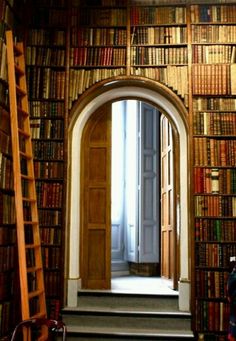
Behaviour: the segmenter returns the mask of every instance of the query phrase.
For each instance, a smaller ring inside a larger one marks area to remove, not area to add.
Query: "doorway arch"
[[[156,107],[168,117],[178,132],[180,153],[179,157],[180,193],[176,208],[177,212],[177,230],[179,234],[180,250],[180,267],[179,290],[179,309],[185,311],[189,311],[190,307],[190,251],[189,242],[190,238],[189,223],[189,213],[188,186],[189,182],[188,157],[188,134],[187,111],[179,97],[167,87],[160,83],[142,78],[121,77],[114,79],[106,80],[92,87],[83,94],[80,99],[74,106],[72,110],[68,133],[68,191],[67,196],[68,208],[67,213],[68,243],[67,247],[68,253],[68,258],[67,305],[71,307],[77,306],[77,292],[80,285],[80,261],[79,257],[80,233],[80,168],[81,138],[84,127],[88,119],[93,113],[97,109],[108,101],[115,101],[121,99],[133,98],[150,103]]]

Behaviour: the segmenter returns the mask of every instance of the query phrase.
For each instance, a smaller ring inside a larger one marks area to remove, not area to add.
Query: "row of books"
[[[6,23],[9,29],[13,27],[14,18],[13,11],[12,6],[13,8],[13,4],[11,5],[9,1],[3,0],[2,0],[0,6],[0,21]]]
[[[93,67],[100,66],[126,66],[126,48],[116,47],[83,47],[79,48],[75,47],[70,49],[70,66],[89,66]]]
[[[209,112],[198,112],[198,113],[194,115],[194,123],[193,127],[194,129],[194,134],[207,135],[236,135],[236,113],[234,112],[213,112],[207,111]]]
[[[81,94],[87,89],[94,84],[102,80],[119,76],[127,74],[126,73],[126,69],[125,67],[123,68],[114,68],[92,69],[87,69],[89,70],[81,69],[77,70],[75,69],[70,69],[70,74],[69,95],[70,93],[69,102],[69,108],[71,108],[73,101],[77,99],[79,96]]]
[[[50,179],[63,178],[64,172],[64,167],[63,162],[57,162],[50,161],[52,162],[35,161],[34,164],[34,173],[35,177],[41,179],[45,178],[46,179]]]
[[[156,80],[167,85],[169,87],[173,89],[177,94],[183,98],[185,98],[188,92],[188,70],[187,66],[183,66],[167,65],[167,67],[160,68],[150,67],[146,68],[140,67],[132,67],[131,70],[131,75],[141,76],[144,77]]]
[[[198,268],[195,272],[196,283],[195,288],[196,295],[197,297],[208,298],[215,298],[226,297],[226,285],[228,278],[229,274],[228,271],[218,271],[198,270]]]
[[[57,119],[47,119],[43,118],[43,119],[38,118],[36,119],[31,119],[30,127],[31,129],[31,137],[34,139],[40,138],[45,139],[62,139],[64,135],[64,124],[63,120]]]
[[[65,30],[61,30],[59,29],[55,30],[41,29],[30,29],[27,33],[27,46],[34,45],[45,45],[50,47],[55,46],[65,46],[66,40],[66,34]]]
[[[138,27],[134,26],[132,29],[131,38],[131,44],[146,44],[150,45],[161,44],[182,44],[187,42],[186,27],[184,26],[168,26],[146,27]]]
[[[62,214],[61,209],[52,209],[54,210],[47,209],[40,207],[42,208],[38,208],[39,223],[40,223],[41,228],[50,226],[54,227],[62,224]]]
[[[71,11],[70,18],[71,26],[83,26],[83,25],[96,27],[97,26],[122,26],[126,27],[127,21],[127,13],[126,8],[103,8],[99,9],[99,16],[97,8],[77,8],[73,7]]]
[[[61,229],[56,227],[41,227],[40,229],[40,233],[41,241],[42,245],[46,244],[47,245],[51,244],[52,245],[60,245],[61,243]]]
[[[227,95],[231,94],[231,85],[230,81],[231,79],[230,68],[228,64],[194,64],[192,67],[192,86],[194,95]]]
[[[44,7],[59,7],[61,8],[65,7],[66,4],[66,0],[35,0],[35,5]]]
[[[12,160],[10,159],[5,155],[0,152],[0,188],[3,189],[9,190],[13,190],[13,181]]]
[[[207,243],[196,243],[196,253],[195,251],[196,259],[196,266],[199,267],[207,267],[220,268],[218,267],[225,268],[225,270],[229,270],[229,261],[230,257],[235,255],[236,250],[236,246],[235,244],[231,244]]]
[[[126,29],[122,28],[116,28],[112,27],[108,28],[95,28],[81,27],[83,28],[71,27],[71,45],[75,47],[78,46],[87,46],[110,45],[126,45],[127,41],[127,33]]]
[[[236,220],[230,219],[225,220],[223,219],[213,219],[199,218],[195,218],[195,240],[197,241],[201,241],[205,242],[206,241],[231,242],[231,241],[236,239]]]
[[[32,140],[34,158],[38,161],[39,160],[45,161],[58,160],[63,160],[63,153],[64,155],[63,148],[64,150],[63,142],[55,141],[48,141]]]
[[[133,6],[132,8],[131,6],[131,25],[142,25],[171,24],[181,24],[186,23],[186,8],[184,7],[180,7],[176,6],[172,7],[137,7]]]
[[[61,259],[61,251],[60,247],[47,247],[43,246],[42,249],[42,254],[43,264],[44,268],[49,269],[55,269],[59,268]]]
[[[65,109],[65,105],[63,101],[52,101],[48,102],[48,101],[45,102],[41,100],[32,100],[29,103],[30,118],[39,117],[49,117],[47,118],[54,117],[63,117],[64,115]]]
[[[16,241],[16,232],[13,224],[12,226],[7,225],[5,226],[0,226],[0,245],[14,244]]]
[[[4,80],[5,82],[7,79],[7,68],[6,51],[6,45],[4,41],[0,39],[0,79]]]
[[[47,315],[49,319],[60,320],[61,305],[60,300],[61,299],[51,298],[47,298],[46,301],[47,311]]]
[[[223,302],[207,301],[202,300],[200,301],[196,301],[196,327],[197,331],[201,331],[212,332],[220,331],[224,332],[224,331],[228,330],[229,312],[229,305],[227,302]],[[210,335],[208,340],[215,340],[214,336]],[[225,334],[223,339],[226,340]],[[204,340],[206,340],[205,338],[204,336]],[[201,317],[204,316],[204,318]],[[221,339],[216,339],[219,340]]]
[[[216,63],[235,63],[236,48],[235,46],[227,45],[193,45],[192,50],[193,48],[193,63],[215,64]]]
[[[194,198],[194,202],[195,216],[198,217],[207,217],[205,216],[214,217],[236,217],[236,197],[231,196],[213,195],[196,195]]]
[[[236,26],[230,25],[193,25],[192,28],[192,43],[235,43],[236,37]]]
[[[0,335],[2,336],[7,335],[8,332],[9,334],[9,328],[13,328],[15,327],[11,325],[12,321],[12,316],[13,306],[15,306],[15,302],[11,301],[6,301],[1,303],[0,304]],[[6,286],[6,283],[5,284]]]
[[[13,272],[1,272],[0,275],[0,301],[9,299],[13,293],[13,285],[14,277]],[[8,283],[8,285],[5,284]]]
[[[148,65],[152,66],[157,65],[180,64],[187,64],[188,60],[188,55],[186,47],[171,48],[163,47],[149,47],[140,46],[136,47],[131,47],[131,65]]]
[[[218,97],[195,97],[193,100],[193,107],[194,111],[208,110],[223,111],[221,112],[228,111],[236,111],[236,98]]]
[[[37,198],[38,206],[40,207],[55,208],[60,207],[62,206],[62,202],[63,184],[58,182],[54,182],[52,183],[38,181],[36,184]]]
[[[228,140],[208,138],[198,138],[194,138],[194,162],[195,166],[211,166],[215,167],[220,166],[236,166],[236,140]]]
[[[29,98],[33,99],[37,98],[48,99],[64,99],[65,95],[65,71],[60,71],[49,68],[31,67],[27,67],[27,83]]]
[[[210,168],[206,168],[194,167],[194,189],[195,193],[211,193],[232,194],[236,194],[236,169],[228,169]]]
[[[61,48],[55,48],[32,46],[27,46],[26,51],[26,64],[28,65],[43,66],[57,66],[61,67],[65,66],[65,50]]]
[[[65,27],[67,23],[67,17],[65,14],[65,8],[53,7],[55,8],[50,8],[50,10],[49,11],[47,7],[32,7],[31,10],[32,11],[30,17],[31,18],[30,23],[32,26],[41,27]]]
[[[191,8],[191,21],[194,22],[223,22],[227,23],[231,22],[235,22],[236,10],[236,5],[229,5],[231,6],[223,5],[210,5],[204,4],[206,5],[192,5]]]
[[[61,277],[59,272],[57,271],[44,271],[44,272],[45,292],[47,296],[60,296],[61,284]]]
[[[2,213],[0,216],[0,224],[15,224],[15,204],[14,197],[8,194],[2,193],[0,190],[0,210]]]
[[[7,88],[4,82],[0,82],[0,108],[1,112],[2,110],[3,105],[4,107],[8,107],[9,103],[8,89]]]
[[[0,272],[11,270],[14,268],[14,263],[15,251],[16,251],[14,246],[12,245],[2,246],[1,244],[0,249]]]

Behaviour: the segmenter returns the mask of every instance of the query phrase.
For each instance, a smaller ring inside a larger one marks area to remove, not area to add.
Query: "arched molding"
[[[68,135],[68,177],[67,181],[68,185],[67,199],[68,205],[67,215],[68,243],[67,247],[68,253],[68,262],[67,303],[68,306],[72,307],[77,305],[77,292],[80,285],[80,260],[79,258],[80,232],[80,166],[81,138],[83,129],[88,119],[93,113],[98,108],[108,101],[114,101],[134,98],[138,100],[147,102],[155,106],[170,119],[179,139],[179,173],[181,185],[179,189],[179,197],[177,211],[177,229],[179,232],[180,254],[179,304],[180,309],[188,311],[190,307],[190,255],[189,206],[188,187],[189,183],[188,140],[188,113],[182,102],[176,94],[163,84],[142,78],[132,77],[119,77],[119,78],[107,80],[99,83],[87,90],[74,105],[71,111]]]

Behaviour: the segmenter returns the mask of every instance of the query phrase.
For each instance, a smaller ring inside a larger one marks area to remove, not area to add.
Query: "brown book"
[[[231,93],[232,95],[236,95],[236,63],[232,64],[230,66],[230,75],[231,89]]]

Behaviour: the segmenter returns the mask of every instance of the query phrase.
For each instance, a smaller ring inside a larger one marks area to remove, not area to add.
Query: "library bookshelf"
[[[65,155],[65,125],[66,111],[65,107],[66,81],[66,67],[67,7],[66,1],[37,1],[29,5],[29,25],[26,37],[26,64],[28,95],[29,101],[31,129],[34,159],[34,170],[35,174],[42,252],[46,298],[48,318],[59,320],[63,294],[64,262],[64,241],[64,203]]]
[[[192,256],[192,300],[193,328],[197,335],[204,335],[204,340],[226,340],[229,309],[226,294],[229,257],[236,252],[235,233],[236,211],[235,158],[236,138],[235,122],[236,112],[235,58],[236,38],[236,5],[231,1],[145,1],[105,0],[84,2],[77,0],[27,1],[30,17],[25,36],[29,101],[37,183],[38,203],[45,273],[45,287],[51,316],[56,317],[63,302],[64,250],[65,216],[67,205],[65,200],[66,184],[66,140],[68,116],[74,104],[86,90],[103,80],[135,77],[148,78],[166,85],[180,97],[189,112],[190,137],[192,184],[189,200],[193,203],[191,212]],[[11,199],[13,195],[9,177],[5,176],[1,181],[1,203],[8,213],[1,217],[0,236],[0,252],[10,252],[15,239],[13,219]],[[1,173],[10,174],[11,158],[7,145],[8,106],[4,76],[0,78],[1,110],[0,136],[1,142]],[[5,282],[14,275],[14,271],[0,270],[0,281]],[[11,301],[12,293],[8,287],[2,296],[1,305]],[[4,34],[1,41],[1,52],[4,57]],[[4,15],[1,22],[4,27]],[[3,336],[8,330],[2,330]],[[0,0],[1,4],[9,1]]]
[[[227,4],[216,5],[206,4],[204,5],[191,5],[191,12],[192,68],[193,118],[193,141],[194,153],[193,157],[194,171],[194,204],[195,238],[195,325],[197,332],[205,335],[205,339],[224,339],[228,326],[229,307],[227,299],[227,290],[226,285],[229,272],[229,258],[236,253],[235,235],[236,219],[235,164],[235,146],[236,141],[235,128],[236,101],[234,88],[235,76],[234,66],[235,60],[235,22],[236,6]]]
[[[16,27],[20,27],[21,17],[22,14],[19,5],[20,1],[14,0],[2,0],[0,3],[0,213],[0,302],[0,337],[8,334],[16,324],[19,318],[20,310],[19,304],[16,308],[15,302],[19,299],[18,293],[19,289],[17,283],[19,282],[17,253],[16,242],[16,231],[15,206],[13,184],[12,153],[10,125],[9,99],[8,94],[7,69],[5,32],[10,29],[16,32]]]

